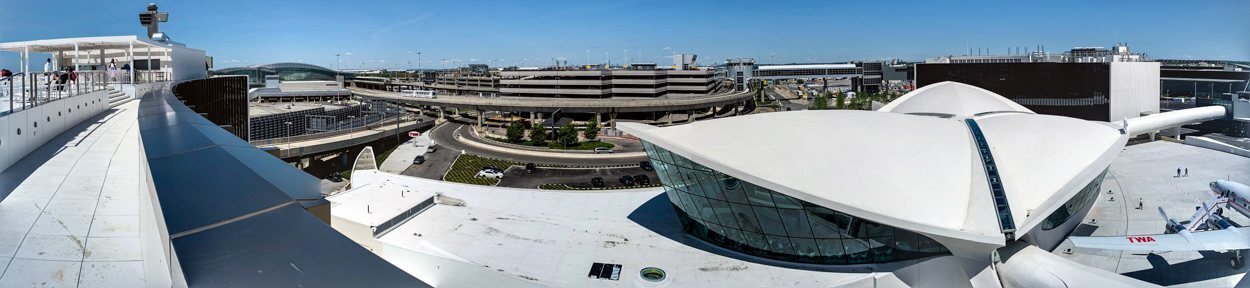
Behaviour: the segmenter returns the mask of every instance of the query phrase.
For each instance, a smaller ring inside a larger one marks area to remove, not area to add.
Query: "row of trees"
[[[555,148],[564,148],[578,146],[579,140],[577,127],[570,122],[557,129],[553,138],[541,122],[533,123],[532,126],[524,121],[514,121],[507,126],[506,131],[506,138],[511,143],[520,144],[524,144],[532,146],[547,146]],[[596,140],[601,128],[598,121],[593,121],[581,131],[582,137],[588,141],[592,141]]]
[[[830,92],[826,91],[814,97],[810,106],[810,110],[848,109],[865,110],[871,110],[871,102],[876,101],[882,103],[888,103],[898,96],[889,92],[867,93],[858,93],[855,98],[851,99],[849,104],[847,101],[846,95],[840,91],[836,92]]]

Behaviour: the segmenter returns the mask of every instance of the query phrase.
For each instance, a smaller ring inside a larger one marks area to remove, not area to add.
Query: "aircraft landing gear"
[[[1245,260],[1243,256],[1243,250],[1235,250],[1231,252],[1234,254],[1230,258],[1230,264],[1231,268],[1240,270],[1245,264]]]

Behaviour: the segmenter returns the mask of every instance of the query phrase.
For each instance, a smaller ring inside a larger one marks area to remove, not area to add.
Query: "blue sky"
[[[563,58],[573,64],[604,62],[606,51],[614,64],[623,61],[626,48],[632,62],[670,62],[666,57],[674,52],[698,53],[702,64],[721,62],[728,57],[755,57],[762,63],[832,62],[894,58],[916,60],[943,55],[966,54],[969,48],[987,47],[991,53],[1002,54],[1010,47],[1035,47],[1042,44],[1050,51],[1060,51],[1075,46],[1110,46],[1118,40],[1154,58],[1250,60],[1250,1],[738,1],[257,1],[160,1],[161,10],[171,13],[170,20],[161,27],[175,40],[206,51],[215,58],[215,69],[292,60],[335,68],[337,52],[345,69],[418,67],[417,52],[421,52],[422,67],[459,66],[468,63],[533,66],[550,64],[552,58]],[[63,37],[142,34],[136,17],[149,1],[28,1],[0,0],[0,42]],[[16,55],[0,52],[0,67],[14,67]]]

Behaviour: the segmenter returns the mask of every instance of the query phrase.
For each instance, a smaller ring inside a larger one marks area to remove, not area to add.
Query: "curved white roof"
[[[945,81],[925,86],[914,91],[908,93],[878,110],[883,112],[908,113],[945,114],[958,117],[973,117],[981,113],[1004,112],[1018,112],[1034,114],[1032,111],[993,92],[978,87],[956,82]]]
[[[971,117],[979,124],[1001,173],[1018,237],[1060,206],[1107,166],[1126,141],[1119,131],[1107,124],[1056,116],[1038,115],[993,93],[959,83],[947,82],[930,86],[912,93],[887,106],[895,113],[843,110],[778,112],[720,119],[661,128],[635,123],[618,123],[619,128],[644,140],[726,174],[808,202],[895,227],[962,240],[1001,245],[1004,241],[976,143],[964,119]],[[933,117],[903,113],[949,114],[953,117]],[[1023,113],[983,113],[1003,111]]]

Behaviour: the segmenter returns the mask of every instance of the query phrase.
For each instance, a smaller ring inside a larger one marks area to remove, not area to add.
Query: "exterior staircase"
[[[114,107],[128,102],[131,98],[127,95],[121,90],[114,86],[109,86],[107,90],[108,96],[109,106]]]

